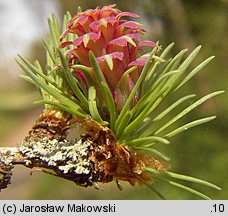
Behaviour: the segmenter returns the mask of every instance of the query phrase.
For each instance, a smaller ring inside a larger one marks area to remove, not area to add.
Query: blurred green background
[[[57,0],[14,0],[8,1],[0,0],[0,36],[1,40],[0,51],[1,58],[0,63],[0,146],[14,146],[22,140],[42,110],[42,106],[32,105],[33,101],[39,99],[39,94],[34,87],[17,77],[21,71],[15,62],[16,54],[20,53],[30,60],[39,59],[44,65],[45,61],[44,51],[42,45],[42,39],[47,31],[46,17],[53,12],[57,15],[60,21],[67,10],[74,14],[79,5],[83,10],[109,4],[116,4],[119,9],[139,14],[140,18],[139,22],[143,23],[148,31],[145,38],[158,41],[165,47],[174,40],[175,46],[173,54],[184,48],[191,50],[200,44],[204,47],[193,66],[211,55],[217,56],[206,68],[177,94],[197,93],[199,97],[216,90],[227,90],[228,84],[228,0],[194,0],[190,1],[184,0],[133,0],[129,1],[125,0],[102,1],[88,0],[69,0],[65,1]],[[217,114],[217,118],[212,122],[199,126],[184,133],[172,140],[172,144],[161,149],[171,157],[171,170],[207,180],[222,187],[222,191],[217,191],[196,185],[191,185],[214,199],[228,199],[228,193],[228,101],[228,97],[226,93],[216,98],[211,100],[191,113],[181,121],[188,122],[199,117]],[[15,167],[13,178],[13,184],[0,193],[0,199],[159,199],[149,188],[142,186],[131,187],[128,183],[121,183],[124,189],[120,192],[114,182],[101,186],[101,191],[93,188],[81,188],[68,181],[37,172],[30,176],[30,170],[23,167]],[[154,181],[154,185],[169,199],[197,199],[197,197],[174,187]],[[172,104],[172,97],[168,103]]]

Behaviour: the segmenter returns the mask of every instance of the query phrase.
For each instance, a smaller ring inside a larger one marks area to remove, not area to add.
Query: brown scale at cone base
[[[133,187],[137,181],[140,185],[141,180],[146,181],[151,180],[151,176],[145,172],[145,168],[149,166],[153,166],[156,170],[166,170],[169,166],[162,161],[161,161],[151,156],[147,156],[140,152],[135,151],[126,146],[117,143],[115,138],[112,132],[108,127],[104,127],[100,125],[94,121],[89,119],[85,120],[77,118],[74,120],[79,124],[92,135],[93,139],[93,144],[95,144],[91,150],[91,159],[95,165],[95,169],[103,170],[102,175],[101,182],[107,182],[116,178],[118,186],[118,180],[128,181]]]
[[[45,110],[40,116],[36,123],[29,132],[27,137],[24,139],[27,141],[35,141],[43,138],[46,137],[50,140],[55,139],[59,140],[63,140],[66,138],[67,134],[67,130],[70,128],[69,123],[69,118],[64,117],[63,114],[57,111],[47,110]]]

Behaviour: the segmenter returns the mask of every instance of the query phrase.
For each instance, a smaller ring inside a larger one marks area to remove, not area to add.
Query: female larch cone
[[[135,14],[127,12],[122,12],[119,10],[114,8],[115,4],[108,6],[104,6],[101,10],[98,6],[95,10],[89,10],[76,14],[70,21],[68,25],[68,29],[64,32],[61,38],[62,41],[61,48],[69,47],[67,53],[70,59],[69,65],[72,66],[77,63],[91,68],[91,75],[95,81],[95,79],[93,70],[90,63],[89,56],[90,51],[93,52],[114,98],[115,104],[118,111],[120,112],[138,78],[147,59],[148,54],[142,55],[142,47],[148,47],[150,48],[156,46],[154,42],[142,40],[141,36],[145,31],[138,22],[124,20],[123,17],[138,18],[139,16]],[[87,81],[85,76],[82,71],[76,69],[76,76],[87,85]],[[120,82],[122,76],[127,70],[135,65],[134,70],[125,79]],[[98,107],[103,107],[103,102],[98,91],[97,98],[98,96]],[[74,35],[75,39],[71,41],[67,41],[66,39],[68,35]],[[139,92],[134,98],[133,103],[137,103]]]

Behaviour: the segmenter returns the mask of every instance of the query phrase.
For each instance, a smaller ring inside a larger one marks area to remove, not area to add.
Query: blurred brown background
[[[191,50],[200,43],[204,46],[195,64],[214,54],[216,58],[210,64],[179,93],[183,94],[191,92],[197,93],[199,97],[216,90],[227,90],[228,70],[228,0],[194,0],[190,1],[184,0],[134,0],[130,2],[126,0],[101,1],[89,0],[78,1],[74,0],[12,0],[8,1],[0,0],[0,82],[0,146],[14,146],[22,140],[42,110],[42,106],[33,105],[33,101],[39,99],[39,93],[35,88],[18,77],[21,71],[14,61],[18,52],[32,61],[36,59],[45,64],[44,50],[42,46],[42,40],[47,32],[47,25],[46,18],[53,12],[57,15],[60,21],[67,10],[74,14],[79,5],[83,10],[109,4],[116,4],[119,9],[139,14],[140,18],[139,22],[143,23],[148,31],[146,37],[154,41],[159,41],[164,47],[174,41],[176,45],[173,54],[183,48]],[[191,118],[216,114],[217,120],[190,130],[173,140],[171,145],[162,150],[172,158],[171,162],[172,170],[205,179],[218,185],[224,189],[218,192],[204,187],[194,186],[214,199],[228,199],[228,193],[228,142],[228,111],[227,107],[228,97],[226,93],[208,102],[189,115],[184,121],[188,122]],[[0,193],[0,199],[155,199],[159,198],[147,187],[132,187],[125,183],[121,183],[124,189],[122,192],[118,190],[114,182],[106,185],[101,185],[101,191],[93,188],[81,188],[70,182],[38,172],[29,175],[30,170],[22,167],[15,167],[13,178],[13,184]],[[197,197],[176,188],[155,182],[156,187],[169,199],[197,199]]]

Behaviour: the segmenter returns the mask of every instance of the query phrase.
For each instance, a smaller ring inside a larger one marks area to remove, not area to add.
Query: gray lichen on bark
[[[31,167],[42,167],[52,169],[58,176],[69,179],[82,186],[88,186],[93,184],[93,166],[92,162],[88,158],[90,147],[92,141],[87,138],[83,137],[78,140],[69,140],[71,141],[65,139],[61,141],[55,139],[51,140],[44,138],[43,139],[33,143],[25,141],[19,146],[19,151],[28,159],[26,166]]]
[[[45,137],[39,140],[29,142],[25,139],[18,147],[0,148],[0,180],[1,188],[5,188],[10,181],[11,171],[14,165],[21,164],[29,168],[34,169],[38,168],[46,172],[47,170],[52,171],[51,174],[70,180],[78,185],[86,187],[91,186],[97,187],[97,182],[108,182],[112,180],[114,176],[105,173],[103,165],[96,166],[97,156],[101,157],[103,151],[92,138],[90,135],[82,135],[80,139],[68,140],[67,139],[61,140],[53,139],[51,140]]]
[[[8,186],[9,183],[10,185],[11,181],[12,171],[11,171],[13,167],[13,166],[8,164],[8,165],[1,161],[0,162],[0,191]]]

